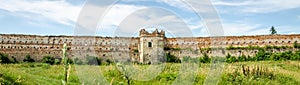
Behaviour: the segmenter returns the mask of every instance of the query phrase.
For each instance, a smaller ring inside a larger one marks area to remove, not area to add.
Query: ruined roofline
[[[280,36],[284,37],[287,36],[285,37],[290,36],[300,36],[300,34],[277,34],[275,35],[249,35],[235,36],[222,36],[208,37],[181,37],[167,38],[170,39],[176,39],[174,38],[181,39],[194,39],[197,38],[195,39],[204,38],[246,38],[261,37],[276,37]]]
[[[277,34],[275,35],[251,35],[235,36],[224,36],[208,37],[176,37],[170,38],[166,37],[166,38],[171,39],[176,39],[174,38],[181,39],[193,39],[197,38],[195,39],[204,38],[245,38],[260,37],[276,37],[280,36],[283,37],[287,36],[285,37],[292,36],[300,36],[300,34]],[[23,36],[38,37],[68,37],[73,38],[71,37],[86,38],[90,37],[101,38],[118,38],[122,39],[123,38],[140,38],[138,37],[111,37],[95,36],[71,36],[67,35],[69,36],[65,35],[47,35],[41,36],[43,35],[38,35],[22,34],[0,34],[0,36]]]
[[[140,38],[138,37],[118,37],[120,36],[113,37],[109,37],[105,36],[107,37],[101,36],[77,36],[63,35],[38,35],[24,34],[0,34],[0,36],[21,36],[36,37],[67,37],[74,38],[72,37],[81,38],[88,38],[92,37],[97,38],[115,38],[113,39],[117,38],[121,38],[119,39],[126,38],[131,38],[129,39],[136,38]]]

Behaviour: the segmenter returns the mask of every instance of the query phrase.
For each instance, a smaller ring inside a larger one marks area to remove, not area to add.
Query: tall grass
[[[239,84],[246,85],[267,85],[271,84],[280,85],[299,85],[300,83],[299,79],[300,71],[299,66],[300,68],[300,61],[288,61],[290,62],[284,61],[264,61],[262,62],[244,62],[225,64],[224,70],[221,80],[217,83],[220,85],[241,85]],[[50,85],[61,84],[61,80],[65,80],[64,71],[64,66],[60,65],[52,65],[41,63],[23,63],[21,64],[4,64],[0,65],[0,84],[11,85],[16,85],[20,84],[25,85],[38,85],[36,84]],[[177,63],[167,63],[165,69],[155,78],[149,81],[143,81],[131,80],[130,84],[135,85],[170,85],[177,79],[180,72],[181,65]],[[106,79],[109,82],[113,85],[128,85],[127,80],[121,72],[113,65],[102,66],[86,65],[81,65],[87,68],[97,68],[101,69],[101,72],[99,71]],[[197,85],[202,85],[204,82],[208,73],[209,75],[210,63],[201,64],[201,65],[197,74],[194,84]],[[77,85],[81,84],[76,72],[76,68],[71,68],[70,73],[69,71],[68,85]],[[141,68],[147,67],[147,65],[136,65]],[[90,70],[86,70],[87,72]]]

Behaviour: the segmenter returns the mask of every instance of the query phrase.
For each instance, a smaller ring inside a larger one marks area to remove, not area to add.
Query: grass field
[[[262,62],[242,62],[229,64],[225,62],[223,72],[219,75],[221,75],[218,82],[216,81],[218,85],[235,85],[239,84],[248,85],[294,85],[300,85],[300,61],[264,61]],[[18,84],[27,85],[35,85],[39,84],[46,85],[56,85],[62,84],[63,77],[63,67],[59,65],[51,65],[40,63],[25,63],[21,64],[0,64],[0,85],[9,85],[13,84],[18,85]],[[103,66],[95,66],[81,65],[79,70],[85,73],[78,73],[77,75],[76,69],[72,65],[71,75],[69,76],[69,80],[68,84],[73,85],[79,85],[84,82],[80,82],[81,79],[85,80],[89,80],[93,81],[92,77],[86,76],[81,75],[87,73],[94,74],[102,74],[108,83],[113,82],[110,84],[117,85],[127,85],[127,82],[122,73],[118,71],[115,65]],[[168,63],[163,71],[158,76],[153,79],[149,81],[138,81],[134,80],[129,84],[136,85],[170,85],[175,81],[178,76],[180,68],[180,64]],[[207,75],[210,71],[210,64],[201,64],[199,67],[199,71],[195,74],[196,76],[194,82],[195,85],[200,85],[204,84]],[[137,65],[137,67],[145,68],[149,67],[146,65]],[[98,84],[92,82],[91,84]]]

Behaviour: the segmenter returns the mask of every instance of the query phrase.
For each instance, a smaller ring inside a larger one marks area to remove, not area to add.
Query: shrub
[[[293,57],[292,56],[292,60],[300,60],[300,51],[296,51]]]
[[[210,63],[211,61],[211,60],[207,54],[206,53],[202,55],[204,56],[201,58],[200,57],[200,62],[203,63]]]
[[[12,57],[11,63],[18,63],[17,59],[13,56]]]
[[[85,64],[92,65],[100,65],[102,63],[98,62],[98,59],[94,56],[86,56],[85,59]]]
[[[35,62],[34,59],[31,58],[30,55],[26,55],[25,59],[23,59],[23,62]]]
[[[114,63],[112,60],[108,59],[106,59],[105,62],[105,64],[103,63],[105,65],[109,65]]]
[[[82,60],[77,57],[75,58],[74,59],[74,64],[80,65],[84,64]]]
[[[231,54],[227,54],[226,59],[227,64],[228,63],[232,63],[237,61],[236,57],[234,56],[229,55]]]
[[[261,61],[267,58],[265,57],[266,55],[265,50],[264,49],[260,49],[256,55],[255,58],[256,56],[255,60],[257,61]]]
[[[279,59],[281,58],[279,54],[273,54],[272,56],[271,54],[271,59],[275,61],[281,60]]]
[[[7,64],[12,62],[10,61],[7,54],[0,53],[0,63],[2,63]]]
[[[291,58],[292,51],[287,51],[289,52],[285,52],[281,53],[281,59],[279,60],[290,60]]]
[[[295,53],[294,53],[292,54],[291,55],[290,60],[298,60],[299,57],[300,56]]]
[[[67,63],[72,64],[74,64],[74,62],[71,58],[67,58]]]
[[[42,60],[43,63],[46,63],[52,65],[55,63],[55,58],[54,58],[50,56],[44,56]]]
[[[54,65],[55,64],[57,65],[61,63],[61,60],[57,59],[55,59],[54,61]]]
[[[293,47],[296,48],[300,48],[300,46],[296,40],[293,44]]]
[[[181,63],[181,60],[175,56],[170,54],[171,53],[167,53],[166,58],[167,56],[167,62],[176,63]]]
[[[235,56],[231,56],[229,59],[229,63],[233,63],[238,61],[237,60]]]
[[[240,62],[247,61],[247,57],[244,55],[240,56],[239,56],[237,60],[238,61]]]

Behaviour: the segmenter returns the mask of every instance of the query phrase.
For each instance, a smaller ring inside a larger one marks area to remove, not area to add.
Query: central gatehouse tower
[[[139,54],[140,52],[139,62],[142,63],[146,64],[153,63],[159,63],[159,62],[164,60],[164,48],[166,37],[165,38],[165,33],[162,29],[159,33],[158,29],[157,29],[151,33],[150,33],[144,29],[141,29],[140,32],[140,39]]]

